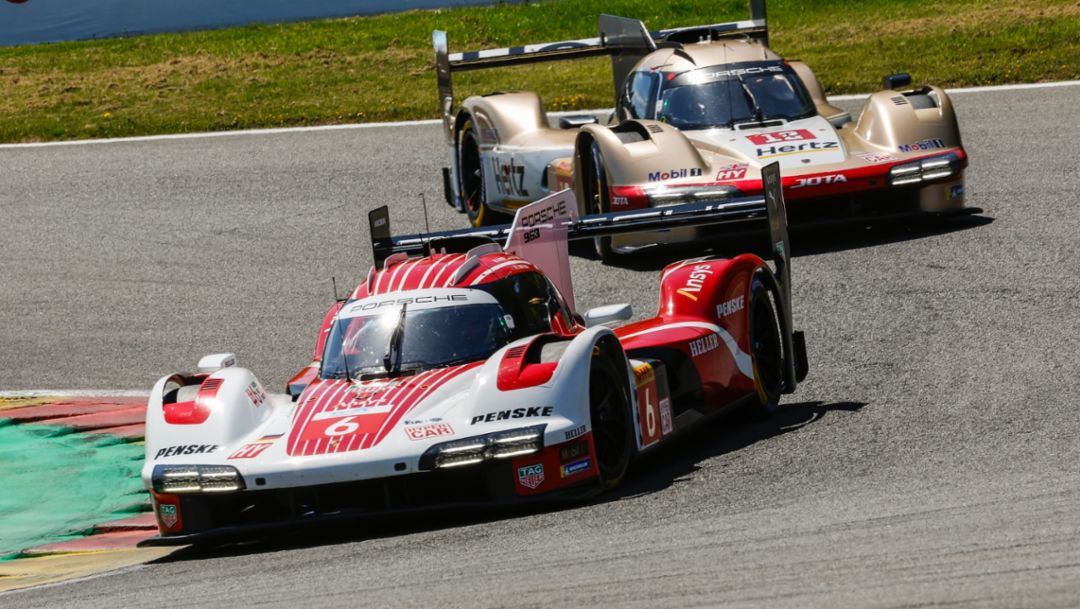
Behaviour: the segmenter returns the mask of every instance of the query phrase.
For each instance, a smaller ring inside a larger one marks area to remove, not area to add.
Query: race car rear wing
[[[452,73],[456,72],[607,55],[612,57],[613,84],[616,94],[632,68],[640,59],[663,43],[733,36],[748,36],[768,45],[768,35],[765,0],[750,0],[751,20],[676,28],[650,32],[641,21],[601,13],[598,22],[599,37],[486,50],[449,53],[446,31],[433,31],[433,44],[435,52],[440,111],[448,143],[453,136],[453,98]]]
[[[567,240],[573,240],[693,226],[713,225],[748,221],[768,217],[764,197],[747,197],[720,203],[690,203],[672,206],[589,215],[569,220],[566,224]],[[511,236],[513,224],[509,224],[418,234],[392,236],[390,231],[389,208],[385,205],[369,212],[369,224],[375,264],[379,266],[391,255],[402,253],[409,255],[425,255],[445,249],[448,253],[462,250],[481,243],[503,243]],[[538,201],[534,204],[568,197],[571,207],[576,205],[572,190],[563,190]]]
[[[787,216],[778,162],[762,168],[763,196],[735,199],[724,202],[702,202],[577,217],[575,195],[568,188],[518,209],[513,224],[408,235],[393,236],[390,226],[389,207],[385,205],[369,212],[369,227],[375,267],[384,266],[392,256],[403,258],[413,254],[454,253],[500,250],[514,253],[539,267],[553,282],[573,309],[573,288],[570,280],[567,241],[650,231],[761,220],[767,220],[770,237],[770,255],[776,265],[772,277],[776,291],[777,309],[784,329],[782,339],[785,356],[784,391],[789,394],[806,375],[805,345],[801,333],[792,331],[790,261]]]

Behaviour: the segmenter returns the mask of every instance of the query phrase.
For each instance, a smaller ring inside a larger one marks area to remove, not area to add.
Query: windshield
[[[402,319],[401,306],[383,307],[358,316],[338,318],[333,325],[325,348],[321,377],[326,378],[356,378],[363,374],[387,372],[384,366],[392,335],[400,320],[399,347],[394,357],[398,369],[404,371],[418,371],[485,359],[510,341],[510,329],[501,307],[493,303],[482,303],[415,309],[409,306]]]
[[[738,123],[781,119],[790,120],[811,116],[816,112],[805,89],[790,67],[775,62],[756,62],[752,63],[708,67],[676,75],[672,74],[665,79],[656,105],[656,119],[683,130],[715,128],[729,128]]]

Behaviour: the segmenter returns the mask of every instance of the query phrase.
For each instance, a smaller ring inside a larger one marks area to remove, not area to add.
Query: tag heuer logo
[[[159,514],[162,522],[166,528],[172,528],[177,523],[178,519],[177,506],[172,504],[161,504],[159,507]]]
[[[544,480],[544,469],[543,464],[536,464],[518,468],[518,478],[520,483],[524,486],[531,489],[536,489]]]

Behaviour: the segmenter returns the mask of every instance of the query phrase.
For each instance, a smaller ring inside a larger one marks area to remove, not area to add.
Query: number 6
[[[356,416],[351,416],[342,419],[327,427],[324,433],[328,436],[338,436],[352,434],[358,429],[360,425],[352,421]]]

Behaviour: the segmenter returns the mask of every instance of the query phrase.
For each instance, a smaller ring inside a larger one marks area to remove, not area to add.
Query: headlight
[[[671,187],[661,186],[646,188],[645,192],[648,200],[653,207],[658,207],[686,203],[717,201],[726,201],[743,194],[738,188],[727,185],[719,186],[703,186]]]
[[[477,464],[488,460],[508,458],[540,452],[545,447],[543,438],[546,425],[541,425],[502,431],[437,444],[425,451],[420,460],[419,469],[429,470]]]
[[[889,172],[889,182],[891,186],[898,186],[916,184],[922,182],[948,177],[957,173],[960,167],[960,157],[955,153],[948,154],[926,158],[919,161],[894,166]]]
[[[245,489],[245,484],[237,469],[231,466],[209,465],[159,465],[154,468],[152,475],[152,484],[155,491],[161,493],[177,494],[190,493],[215,493],[239,491]]]

